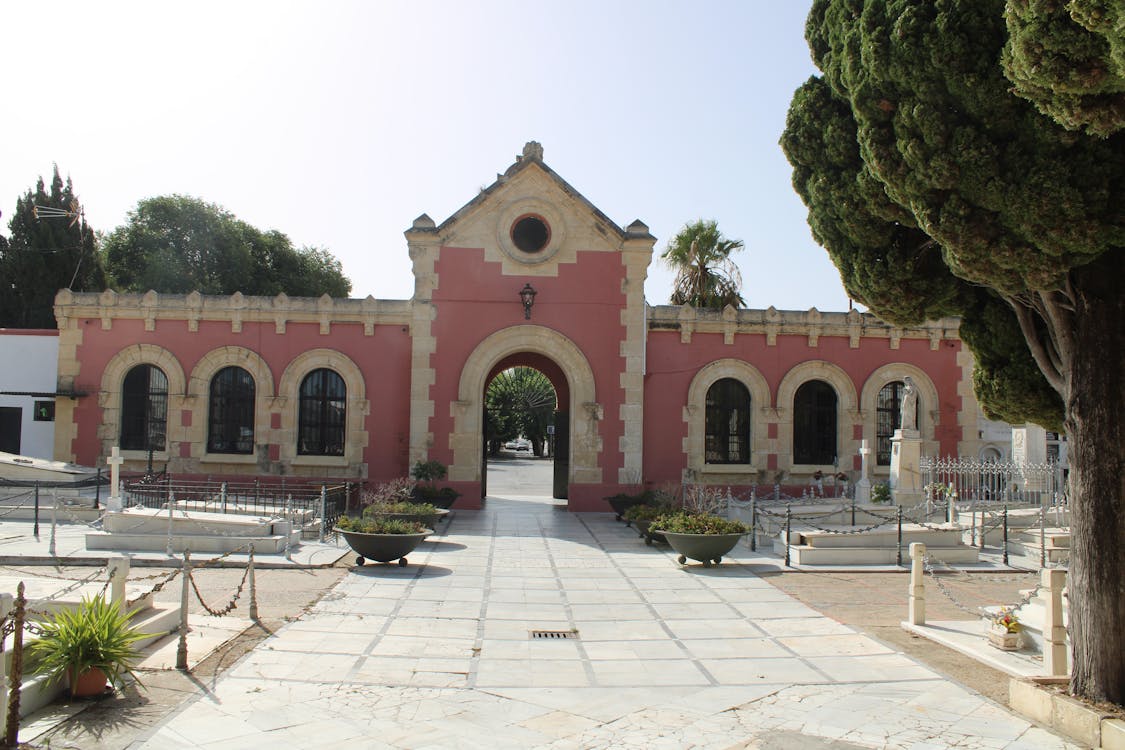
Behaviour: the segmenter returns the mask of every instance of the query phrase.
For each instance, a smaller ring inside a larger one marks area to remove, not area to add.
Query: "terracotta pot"
[[[82,672],[76,679],[70,674],[71,692],[72,697],[89,697],[101,695],[105,693],[108,683],[107,675],[100,669],[95,667]]]

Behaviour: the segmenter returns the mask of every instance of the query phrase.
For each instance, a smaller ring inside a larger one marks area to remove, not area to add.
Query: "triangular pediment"
[[[513,164],[491,184],[436,228],[442,246],[453,248],[484,248],[486,260],[502,261],[508,273],[553,273],[552,269],[562,263],[576,262],[578,252],[618,252],[631,232],[620,227],[543,162],[541,146],[531,141]],[[521,242],[520,229],[525,227],[540,241]]]

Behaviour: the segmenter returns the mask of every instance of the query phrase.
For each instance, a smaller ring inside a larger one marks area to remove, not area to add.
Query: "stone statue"
[[[904,387],[902,392],[901,409],[901,417],[900,424],[903,431],[915,431],[918,429],[917,424],[917,409],[918,395],[917,390],[911,377],[907,375],[904,379]]]

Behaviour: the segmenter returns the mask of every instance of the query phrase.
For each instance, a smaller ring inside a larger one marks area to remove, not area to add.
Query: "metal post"
[[[58,503],[57,490],[52,489],[52,496],[53,500],[51,508],[51,526],[48,553],[52,557],[56,556],[56,542],[57,520],[57,511]]]
[[[228,487],[227,482],[223,481],[221,485],[221,512],[225,514],[227,513]]]
[[[909,552],[912,563],[909,590],[908,619],[911,624],[918,625],[924,625],[926,616],[925,603],[924,571],[924,559],[926,551],[925,543],[914,542],[909,545]]]
[[[180,639],[177,649],[176,668],[183,671],[188,669],[187,637],[188,629],[188,618],[189,590],[191,573],[190,552],[186,547],[184,551],[182,574],[181,609]]]
[[[325,534],[326,512],[326,486],[322,484],[320,494],[320,521],[318,535],[318,543],[323,543]]]
[[[95,487],[95,497],[94,506],[93,506],[95,510],[99,509],[100,505],[100,488],[102,477],[102,469],[98,467],[97,472],[97,481]]]
[[[1008,538],[1009,534],[1008,521],[1008,506],[1005,502],[1002,513],[1002,525],[1003,529],[1002,542],[1003,546],[1002,559],[1004,566],[1009,564]]]
[[[286,503],[286,508],[285,512],[287,521],[287,526],[284,551],[286,560],[291,560],[291,542],[293,522],[292,517],[292,495],[288,493]]]
[[[751,551],[756,551],[757,525],[757,508],[756,497],[753,491],[750,498],[751,504],[751,530],[750,547]]]
[[[1047,555],[1046,550],[1046,541],[1045,530],[1047,514],[1047,493],[1042,493],[1040,513],[1040,526],[1039,530],[1040,544],[1040,568],[1045,568]]]
[[[854,496],[851,503],[851,525],[854,527],[856,524],[856,504]]]
[[[897,543],[896,564],[901,567],[903,563],[903,538],[902,521],[903,515],[902,506],[897,506]]]
[[[36,541],[39,541],[39,515],[40,493],[40,483],[37,479],[35,483],[34,496],[34,520],[33,533]]]
[[[251,544],[249,550],[248,567],[249,589],[249,616],[252,621],[259,622],[258,605],[256,594],[256,585],[254,559],[254,545]]]
[[[167,530],[166,553],[168,557],[174,556],[173,549],[173,505],[174,497],[171,491],[169,491],[168,510],[168,525]]]
[[[785,558],[784,563],[786,567],[790,567],[791,553],[790,555],[791,533],[791,506],[787,505],[786,508],[786,517],[785,538],[784,542],[785,550]]]
[[[18,747],[19,715],[23,666],[23,633],[25,617],[25,584],[21,581],[17,587],[17,593],[12,614],[14,624],[13,635],[13,648],[10,666],[10,687],[8,696],[4,743],[6,747]]]

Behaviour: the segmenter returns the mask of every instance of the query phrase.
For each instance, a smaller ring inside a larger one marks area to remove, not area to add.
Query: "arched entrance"
[[[553,468],[552,496],[557,499],[567,499],[569,492],[569,436],[568,432],[570,400],[569,385],[565,375],[557,363],[541,354],[530,352],[521,352],[506,357],[494,367],[488,378],[487,388],[491,388],[495,378],[505,371],[520,368],[533,370],[545,377],[553,389],[550,405],[552,429],[555,438],[550,452]],[[490,417],[499,417],[503,414],[487,414],[489,404],[485,403],[484,438],[486,448],[482,453],[482,472],[481,497],[489,494],[488,473],[488,446]]]
[[[568,497],[573,484],[600,483],[602,479],[597,459],[602,447],[596,421],[600,408],[596,400],[593,371],[581,350],[567,337],[551,329],[533,325],[521,325],[498,331],[487,337],[470,353],[464,365],[458,387],[458,400],[454,405],[454,429],[450,439],[453,456],[450,472],[450,480],[478,482],[485,491],[484,392],[491,377],[504,368],[524,364],[539,370],[552,380],[559,398],[556,420],[556,457],[566,450],[568,461],[556,461],[556,495],[561,488]]]

